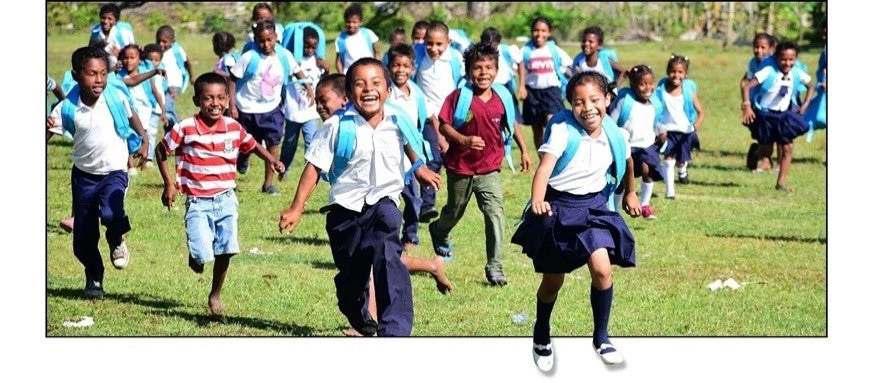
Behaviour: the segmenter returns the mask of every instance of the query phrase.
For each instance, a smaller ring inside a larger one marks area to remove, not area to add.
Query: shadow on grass
[[[751,239],[789,242],[812,243],[826,244],[826,238],[810,238],[795,236],[784,235],[780,236],[766,235],[763,236],[746,234],[733,234],[723,233],[721,234],[707,234],[708,237],[729,238]]]
[[[792,163],[795,164],[822,164],[824,160],[822,159],[817,158],[813,157],[809,157],[797,158],[793,157],[792,159]]]
[[[293,324],[282,323],[256,318],[224,315],[222,316],[217,316],[209,314],[196,314],[175,310],[171,311],[167,310],[153,310],[153,314],[175,317],[196,323],[199,327],[210,327],[217,324],[245,327],[279,333],[285,336],[314,336],[314,328],[307,326],[300,326]]]
[[[726,171],[737,172],[745,170],[748,171],[743,163],[741,162],[740,166],[732,166],[717,164],[709,164],[711,163],[704,164],[699,164],[690,166],[689,169],[712,169],[720,171]]]
[[[288,235],[284,235],[282,236],[267,236],[263,237],[263,239],[275,242],[282,244],[295,244],[293,243],[315,246],[325,246],[329,245],[329,241],[325,239],[321,238],[308,237],[296,237]]]
[[[63,137],[57,137],[57,135],[53,135],[51,139],[46,143],[47,146],[68,147],[72,147],[73,145],[73,141],[69,139],[67,139]]]
[[[744,151],[713,150],[698,150],[698,152],[708,156],[723,157],[737,157],[745,160],[747,153]]]
[[[693,180],[689,182],[692,185],[700,186],[717,187],[739,187],[743,186],[734,182],[710,182]]]
[[[126,303],[159,309],[169,309],[181,306],[180,302],[162,299],[146,295],[136,294],[104,293],[103,300],[112,300],[121,303]],[[84,296],[82,289],[62,288],[48,288],[46,292],[47,297],[54,297],[67,299],[86,300],[91,300]]]
[[[311,266],[316,269],[329,270],[336,271],[338,270],[334,263],[333,262],[317,261],[313,261],[312,263],[311,261]]]

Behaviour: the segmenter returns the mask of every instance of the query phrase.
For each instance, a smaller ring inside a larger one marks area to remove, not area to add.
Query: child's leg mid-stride
[[[779,161],[780,163],[779,172],[775,188],[778,190],[787,191],[789,190],[786,184],[786,179],[792,163],[792,157],[794,149],[794,144],[790,142],[791,143],[781,144],[779,152]]]
[[[219,315],[223,313],[224,309],[220,296],[231,257],[240,252],[238,240],[238,229],[237,224],[238,214],[237,207],[239,203],[233,188],[212,197],[188,197],[186,203],[187,210],[185,215],[187,242],[189,253],[189,266],[195,273],[202,273],[205,264],[215,260],[211,290],[208,299],[208,308],[212,314]]]
[[[334,278],[339,309],[355,330],[364,335],[395,336],[410,336],[413,323],[413,300],[409,272],[400,259],[402,248],[399,233],[401,214],[396,205],[388,198],[383,198],[374,205],[365,205],[359,213],[334,204],[326,217],[326,227],[335,264],[339,271]],[[373,273],[378,318],[370,318],[368,311],[368,283],[370,269]]]
[[[608,326],[613,295],[611,265],[608,253],[604,247],[593,252],[588,261],[588,265],[592,280],[590,297],[594,322],[593,345],[595,350],[604,362],[608,364],[615,364],[623,362],[623,356],[612,344],[609,339]]]
[[[553,344],[550,337],[550,318],[560,289],[564,282],[565,274],[543,273],[542,280],[536,295],[536,318],[533,330],[533,355],[534,361],[539,369],[546,372],[553,368],[554,359]]]
[[[126,171],[118,170],[105,175],[92,175],[74,167],[71,173],[72,201],[74,219],[77,223],[73,228],[73,253],[84,267],[87,278],[85,292],[89,297],[98,298],[102,296],[103,291],[102,287],[104,268],[98,245],[100,237],[99,221],[106,227],[106,234],[114,267],[121,269],[127,266],[129,255],[123,235],[131,229],[129,220],[124,209],[125,192],[128,185],[128,176]]]

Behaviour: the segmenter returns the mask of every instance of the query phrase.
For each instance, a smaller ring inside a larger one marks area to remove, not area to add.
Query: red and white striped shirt
[[[177,153],[177,182],[181,192],[189,196],[210,197],[236,187],[236,162],[239,152],[248,153],[255,148],[256,142],[252,136],[246,132],[238,122],[229,117],[224,117],[216,122],[212,127],[206,125],[199,115],[177,123],[161,142],[167,151]]]

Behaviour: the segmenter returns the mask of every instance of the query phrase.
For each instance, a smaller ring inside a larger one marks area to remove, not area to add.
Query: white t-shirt
[[[531,50],[530,61],[526,64],[525,85],[534,89],[546,89],[552,87],[560,87],[560,81],[554,67],[554,63],[549,45],[547,44],[539,48]],[[572,66],[572,60],[564,50],[559,47],[557,49],[561,59],[561,65],[566,68]]]
[[[289,51],[285,49],[278,49],[272,56],[267,56],[254,49],[245,52],[231,70],[231,74],[238,79],[243,78],[246,69],[255,54],[259,56],[260,60],[253,76],[241,86],[236,87],[235,98],[236,106],[240,112],[253,114],[260,113],[265,113],[273,110],[280,104],[284,82],[284,69],[278,55],[285,55],[290,67],[290,77],[302,70]]]
[[[562,172],[548,180],[548,184],[556,190],[578,195],[583,195],[602,191],[606,185],[606,173],[613,160],[610,146],[605,132],[601,130],[600,136],[593,138],[584,133],[574,156]],[[541,145],[538,150],[541,153],[548,153],[560,158],[568,143],[569,129],[564,121],[548,127],[551,131],[548,141]],[[630,158],[629,145],[625,158]]]
[[[125,45],[135,44],[135,39],[132,31],[126,28],[122,28],[117,25],[114,25],[107,34],[104,34],[102,28],[98,26],[100,38],[107,42],[107,43],[104,49],[109,55],[109,63],[111,67],[115,67],[118,61],[117,56],[112,53],[114,48],[121,50]],[[120,36],[123,44],[122,45],[118,42]]]
[[[165,82],[167,81],[163,76],[157,75],[152,77],[149,81],[153,83],[158,91],[158,94],[156,94],[156,100],[160,103],[164,103],[164,98],[165,96],[163,91]],[[161,114],[161,104],[157,104],[152,110],[152,114],[159,115]]]
[[[689,120],[684,110],[684,98],[682,93],[676,96],[670,95],[662,86],[658,91],[662,92],[664,104],[663,112],[658,125],[659,131],[670,131],[675,132],[690,133],[694,131],[693,122]]]
[[[275,22],[275,30],[277,37],[278,44],[282,39],[285,31],[285,29],[281,23],[277,22]],[[247,34],[247,41],[244,43],[250,42],[254,42],[254,35],[252,31],[252,29],[251,28]],[[250,25],[251,25],[255,23],[251,23]]]
[[[779,111],[784,111],[788,109],[790,104],[793,90],[797,84],[793,84],[791,76],[778,73],[776,75],[777,78],[772,88],[766,90],[761,97],[761,104],[765,109]],[[766,81],[771,72],[775,70],[772,66],[768,66],[756,72],[755,77],[760,84]],[[792,68],[792,70],[796,70],[802,84],[809,84],[811,80],[811,76],[803,71]],[[785,87],[785,93],[782,92],[783,87]]]
[[[493,83],[505,85],[508,82],[516,75],[517,65],[522,61],[520,49],[515,45],[508,45],[510,58],[513,59],[511,63],[507,62],[501,50],[498,59],[498,68],[497,75]]]
[[[451,57],[456,55],[456,62],[463,63],[463,59],[459,52],[453,49],[446,49],[435,61],[427,55],[422,60],[416,72],[416,83],[423,92],[426,100],[427,112],[427,116],[438,115],[446,97],[457,88],[453,78],[453,72],[451,68],[452,62]],[[465,69],[461,67],[459,73],[464,74]]]
[[[113,119],[104,95],[102,94],[91,108],[80,101],[75,108],[74,118],[75,132],[73,136],[73,150],[72,157],[74,166],[87,173],[97,175],[104,175],[117,170],[127,170],[128,151],[127,140],[118,136]],[[54,121],[54,127],[62,127],[61,108],[64,103],[59,103],[53,110],[51,115]],[[128,102],[123,102],[126,117],[129,118],[133,115]],[[107,88],[116,91],[120,100],[128,100],[123,91],[117,89]]]
[[[400,195],[404,185],[403,175],[407,168],[404,162],[403,146],[404,140],[399,129],[393,122],[389,109],[385,107],[385,118],[373,129],[358,113],[352,105],[344,111],[345,116],[352,115],[356,125],[356,142],[354,152],[347,165],[334,184],[330,186],[328,204],[337,204],[347,209],[360,212],[365,204],[373,205],[384,197],[389,197],[398,207],[400,203]],[[306,160],[324,172],[328,171],[333,161],[340,121],[340,116],[334,115],[324,123],[322,128],[318,129],[305,156]]]
[[[283,107],[283,113],[286,119],[292,121],[299,123],[303,123],[315,119],[319,119],[319,115],[316,109],[316,103],[309,105],[310,101],[305,87],[302,83],[292,80],[286,86],[286,96],[285,103]],[[315,89],[323,70],[317,66],[316,56],[303,57],[300,67],[304,74],[305,79],[310,80],[311,88]]]
[[[379,40],[376,34],[371,30],[360,28],[356,34],[347,36],[345,40],[345,46],[346,50],[342,60],[342,70],[345,75],[347,70],[356,60],[364,57],[373,57],[374,53],[373,44]],[[335,45],[336,53],[340,52],[338,39],[336,39]],[[365,38],[368,33],[368,40]],[[369,40],[372,44],[368,44]]]
[[[174,48],[172,47],[163,52],[161,63],[166,71],[166,76],[169,87],[173,87],[182,88],[183,82],[183,69],[177,65],[176,55],[174,53]],[[180,51],[183,62],[187,61],[187,56],[184,50],[180,46]]]
[[[608,76],[603,69],[602,63],[598,60],[596,66],[592,67],[587,64],[587,59],[582,59],[578,64],[578,65],[572,68],[572,73],[595,72],[602,74],[608,78]]]
[[[629,116],[624,126],[620,126],[622,135],[627,141],[631,147],[644,148],[654,145],[656,136],[655,127],[655,110],[653,105],[649,103],[644,103],[634,100]],[[621,108],[617,107],[611,114],[611,118],[617,121],[620,115]]]

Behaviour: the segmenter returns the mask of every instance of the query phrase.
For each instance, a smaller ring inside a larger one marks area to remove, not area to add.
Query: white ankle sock
[[[654,186],[654,182],[641,182],[641,189],[640,202],[642,206],[649,205],[649,203]]]
[[[675,197],[675,189],[674,185],[675,179],[675,159],[668,159],[664,161],[663,165],[665,176],[664,174],[665,188],[665,197]]]
[[[680,178],[688,176],[687,175],[687,162],[683,162],[681,167],[677,167]]]

